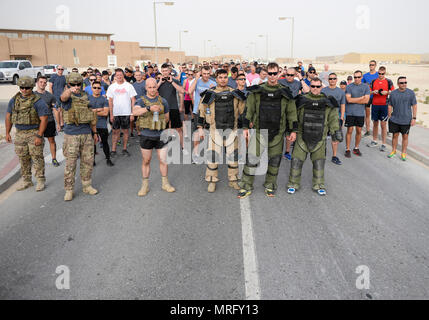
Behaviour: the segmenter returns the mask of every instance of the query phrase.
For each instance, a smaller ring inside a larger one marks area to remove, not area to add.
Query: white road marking
[[[255,247],[253,231],[253,226],[250,206],[250,202],[248,198],[240,200],[242,231],[244,265],[245,287],[246,300],[261,300],[261,294],[258,271],[258,267]]]

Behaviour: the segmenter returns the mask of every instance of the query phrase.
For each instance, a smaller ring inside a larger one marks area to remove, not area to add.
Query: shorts
[[[140,136],[140,143],[141,149],[148,150],[152,150],[154,149],[159,150],[165,148],[168,143],[163,142],[160,137],[156,138],[157,137],[150,137]]]
[[[192,100],[186,100],[184,101],[185,113],[186,115],[190,115],[192,113],[193,109],[193,105]]]
[[[388,107],[386,104],[385,106],[373,105],[372,110],[372,121],[382,121],[387,122],[388,118]]]
[[[170,109],[169,113],[171,126],[172,129],[182,128],[183,127],[183,123],[182,123],[180,114],[179,110],[175,109]]]
[[[411,125],[400,125],[395,123],[391,121],[389,121],[389,132],[393,134],[401,133],[403,135],[407,135],[410,133]]]
[[[55,137],[57,134],[56,128],[56,124],[55,121],[49,121],[47,125],[47,127],[44,133],[44,137],[47,138]]]
[[[345,126],[346,128],[355,127],[363,128],[363,127],[365,123],[365,117],[349,116],[346,117]]]
[[[120,129],[125,130],[130,129],[130,116],[116,116],[118,117],[114,117],[114,119],[112,127],[113,130],[118,130]]]

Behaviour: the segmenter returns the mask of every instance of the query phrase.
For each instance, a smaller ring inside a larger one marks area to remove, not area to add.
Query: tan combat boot
[[[90,195],[94,195],[98,194],[98,190],[94,189],[91,185],[91,181],[85,181],[87,182],[82,181],[83,188],[83,192],[86,194]]]
[[[210,193],[214,193],[216,190],[216,183],[212,182],[210,182],[208,186],[208,192]]]
[[[146,196],[149,192],[150,191],[149,186],[149,179],[143,179],[142,184],[142,186],[139,192],[138,191],[138,196],[141,197],[142,197]]]
[[[168,177],[162,177],[162,190],[163,190],[169,193],[173,193],[177,190],[175,188],[171,186],[168,180]]]
[[[33,186],[34,186],[34,185],[30,179],[30,181],[22,180],[19,186],[18,187],[17,191],[23,191]]]
[[[240,190],[241,188],[239,186],[237,181],[230,181],[229,183],[229,187],[230,187],[236,190]]]
[[[64,196],[64,201],[69,202],[67,201],[72,201],[73,199],[73,191],[71,190],[66,190],[65,197]]]
[[[45,188],[45,180],[43,179],[38,179],[37,182],[36,188],[36,192],[40,192],[44,190]]]

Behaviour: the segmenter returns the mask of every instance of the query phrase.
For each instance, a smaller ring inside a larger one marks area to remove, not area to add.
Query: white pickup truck
[[[37,77],[44,75],[43,67],[33,67],[30,61],[26,60],[9,60],[7,61],[0,61],[0,82],[12,82],[15,86],[20,77],[28,76],[34,79],[37,79]]]

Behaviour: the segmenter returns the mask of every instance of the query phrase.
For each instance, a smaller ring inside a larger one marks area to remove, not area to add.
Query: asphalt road
[[[279,181],[281,188],[276,199],[268,199],[263,195],[262,176],[257,179],[255,192],[250,199],[251,237],[254,252],[249,251],[247,224],[242,224],[246,210],[226,184],[226,167],[221,168],[221,182],[215,195],[208,195],[204,180],[204,166],[178,165],[170,167],[170,181],[179,190],[173,195],[162,192],[159,171],[155,157],[152,165],[151,192],[147,198],[137,198],[141,180],[141,158],[136,140],[131,140],[131,158],[119,157],[113,170],[107,167],[99,154],[94,175],[94,185],[101,193],[93,198],[82,194],[80,182],[76,186],[76,199],[70,203],[63,203],[63,165],[59,168],[47,167],[48,186],[45,192],[37,194],[32,190],[13,193],[0,203],[0,299],[245,299],[249,290],[256,290],[260,299],[429,299],[429,225],[427,191],[429,187],[429,170],[415,161],[403,163],[398,159],[389,160],[377,150],[362,147],[363,159],[352,158],[339,168],[327,162],[326,170],[328,197],[322,198],[311,192],[311,166],[308,161],[304,168],[303,189],[294,196],[287,195],[285,188],[290,163],[283,162]],[[56,268],[63,265],[70,269],[70,290],[56,289]],[[369,269],[370,289],[358,289],[356,268],[366,265]],[[249,269],[249,252],[257,266],[250,283],[246,273]]]

